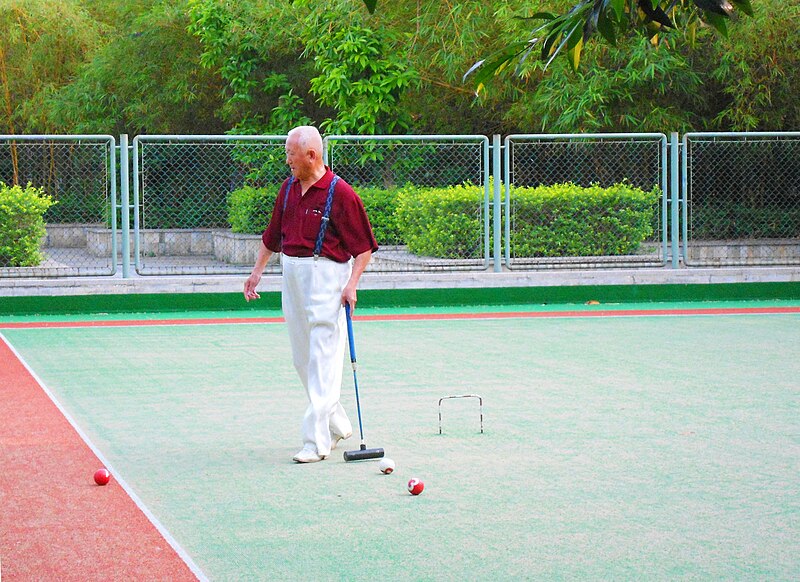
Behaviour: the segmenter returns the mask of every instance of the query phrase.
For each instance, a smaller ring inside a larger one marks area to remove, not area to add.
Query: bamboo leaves
[[[529,19],[544,22],[531,31],[527,41],[515,41],[474,64],[464,76],[464,80],[471,77],[479,91],[489,79],[506,71],[516,61],[521,65],[536,46],[540,47],[540,57],[547,69],[560,53],[565,52],[574,71],[578,68],[585,43],[597,32],[609,44],[616,45],[618,39],[628,34],[631,29],[641,28],[657,43],[661,27],[675,28],[673,13],[686,12],[689,17],[685,25],[688,31],[693,25],[698,18],[715,29],[726,38],[728,33],[728,20],[735,7],[745,14],[752,15],[752,8],[748,0],[662,0],[581,0],[564,14],[536,13]]]

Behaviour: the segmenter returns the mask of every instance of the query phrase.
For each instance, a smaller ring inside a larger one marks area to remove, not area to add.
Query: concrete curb
[[[800,282],[800,266],[787,267],[713,268],[681,269],[659,268],[532,271],[419,273],[364,273],[359,289],[370,290],[402,289],[495,288],[524,287],[560,287],[612,285],[644,285]],[[98,295],[180,293],[241,293],[246,275],[136,276],[125,279],[118,275],[111,277],[86,277],[23,279],[0,279],[0,297]],[[270,274],[263,277],[259,290],[265,292],[280,291],[281,275]]]

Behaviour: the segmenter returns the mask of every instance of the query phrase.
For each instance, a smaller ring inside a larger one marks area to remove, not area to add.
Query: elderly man
[[[352,436],[352,426],[339,400],[340,396],[346,335],[346,324],[343,306],[348,302],[353,310],[357,302],[357,285],[377,246],[363,203],[351,187],[324,165],[322,139],[317,128],[303,125],[290,131],[286,143],[286,162],[292,174],[282,185],[268,226],[262,236],[262,244],[252,272],[244,284],[244,296],[247,301],[260,298],[256,290],[266,265],[273,254],[280,252],[283,269],[282,290],[282,306],[290,337],[294,365],[306,390],[309,402],[302,424],[303,448],[292,459],[300,464],[324,460],[340,440]]]

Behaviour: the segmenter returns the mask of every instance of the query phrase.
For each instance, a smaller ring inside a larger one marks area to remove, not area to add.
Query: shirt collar
[[[326,172],[312,187],[320,188],[321,189],[326,190],[329,188],[330,184],[333,179],[334,174],[330,168],[326,164],[325,168]]]

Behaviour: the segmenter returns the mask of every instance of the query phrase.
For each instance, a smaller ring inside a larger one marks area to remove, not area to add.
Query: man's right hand
[[[264,269],[272,256],[273,252],[266,248],[262,240],[260,245],[258,255],[254,267],[244,285],[244,297],[248,302],[252,299],[259,299],[260,297],[256,289],[260,281]]]
[[[255,274],[251,274],[245,282],[244,287],[244,296],[246,301],[248,302],[252,299],[259,299],[260,296],[256,290],[262,276]]]

